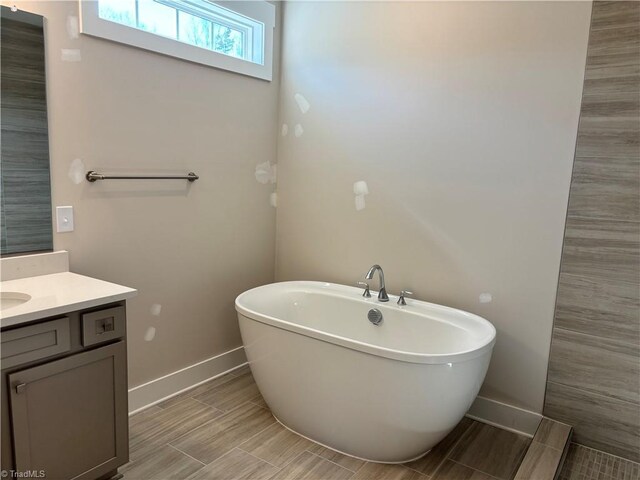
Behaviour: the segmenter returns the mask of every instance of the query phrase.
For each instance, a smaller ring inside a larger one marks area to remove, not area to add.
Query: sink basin
[[[0,292],[0,310],[2,311],[22,304],[30,300],[31,296],[27,294],[18,292]]]

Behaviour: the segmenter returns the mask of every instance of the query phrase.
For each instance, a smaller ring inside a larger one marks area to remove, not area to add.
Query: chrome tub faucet
[[[378,300],[381,302],[388,302],[389,298],[386,292],[385,280],[384,279],[384,275],[381,265],[375,264],[369,270],[365,277],[368,281],[372,279],[376,271],[378,271],[380,288],[379,287]]]

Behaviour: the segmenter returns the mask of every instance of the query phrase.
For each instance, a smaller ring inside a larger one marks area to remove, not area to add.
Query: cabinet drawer
[[[124,305],[82,314],[82,340],[83,346],[89,346],[105,342],[124,337],[126,329],[126,317]]]
[[[70,339],[69,318],[65,317],[59,319],[5,331],[1,335],[1,350],[2,368],[5,369],[21,364],[45,358],[54,355],[70,351]]]

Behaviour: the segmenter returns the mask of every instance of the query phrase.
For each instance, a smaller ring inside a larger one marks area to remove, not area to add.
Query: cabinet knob
[[[20,383],[15,386],[15,390],[17,394],[23,394],[26,389],[27,384],[25,383]]]

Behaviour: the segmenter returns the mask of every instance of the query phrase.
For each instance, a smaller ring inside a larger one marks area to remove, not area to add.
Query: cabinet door
[[[68,357],[9,375],[11,413],[16,471],[43,470],[47,479],[64,479],[93,480],[127,462],[128,458],[128,424],[126,368],[126,345],[121,341],[116,343]]]

